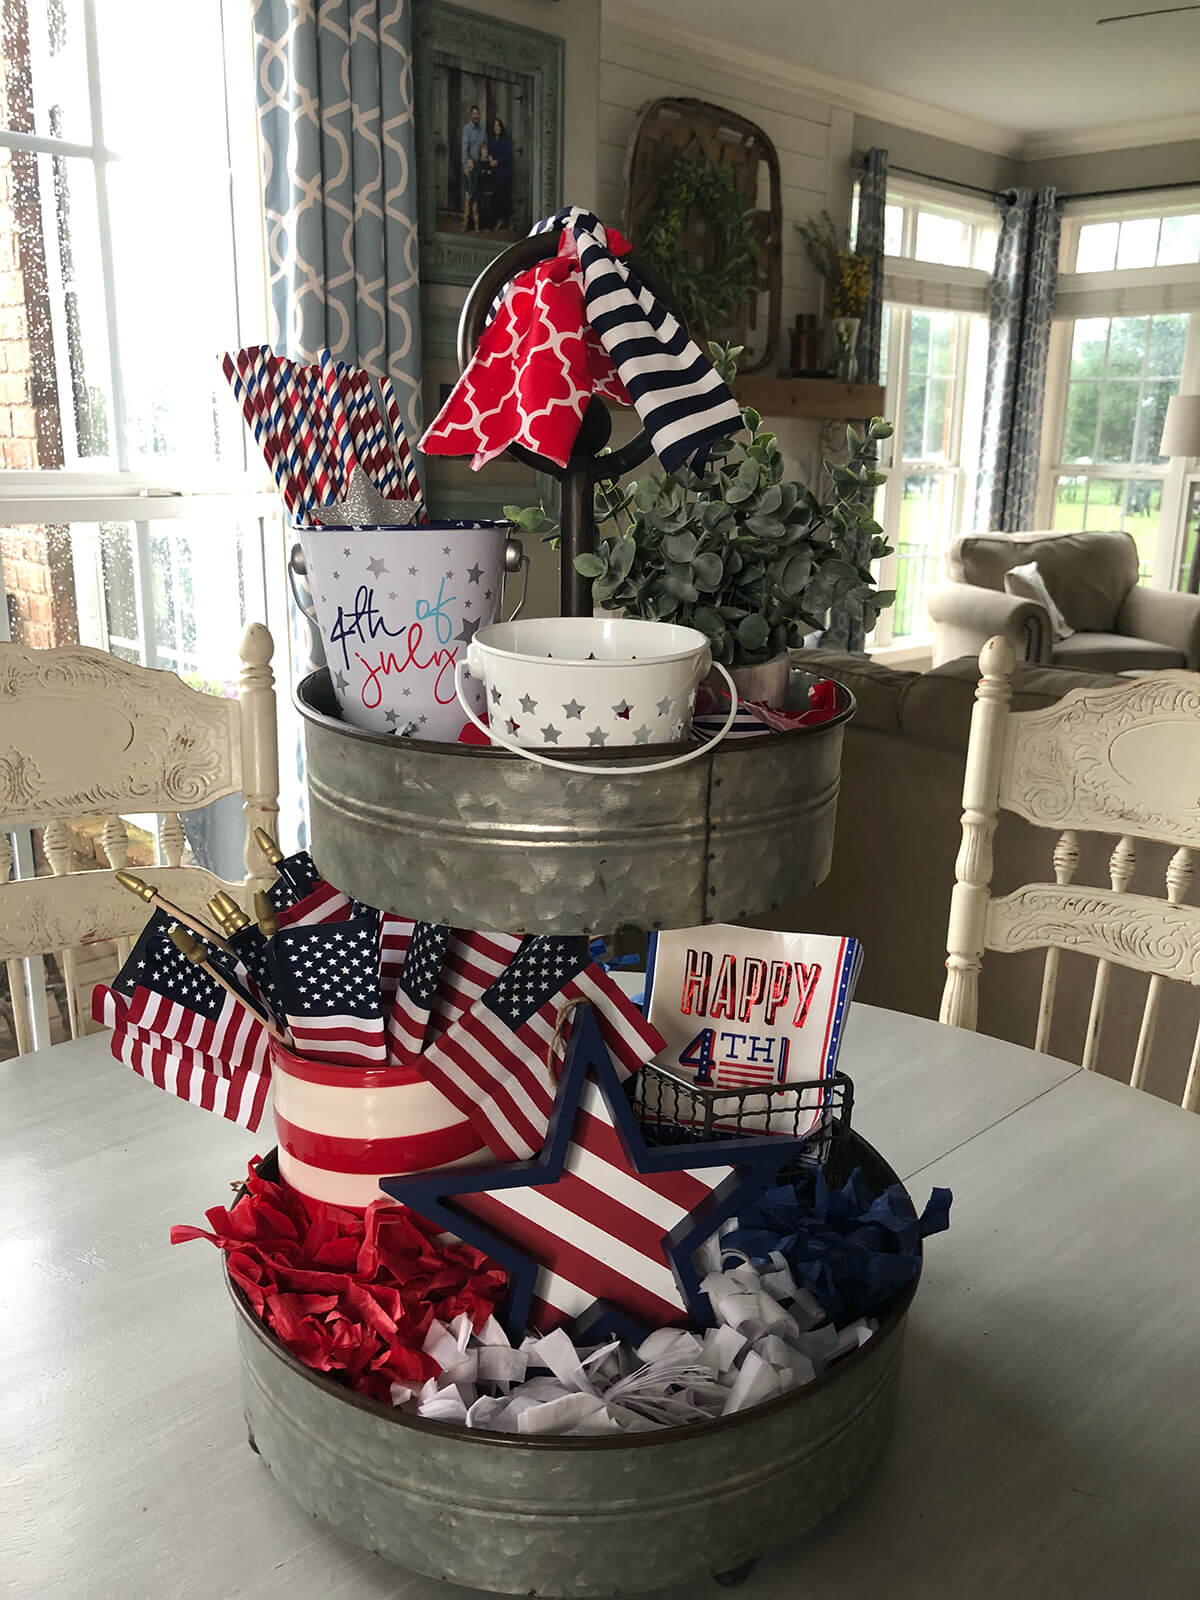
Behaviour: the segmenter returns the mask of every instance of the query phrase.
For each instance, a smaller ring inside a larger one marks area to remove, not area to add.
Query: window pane
[[[1158,265],[1188,264],[1200,260],[1200,212],[1183,216],[1163,218],[1157,261]]]
[[[920,460],[932,462],[943,462],[949,460],[951,453],[952,401],[952,380],[930,377],[927,388],[925,423]]]
[[[1116,464],[1133,461],[1134,429],[1138,406],[1139,386],[1135,381],[1106,383],[1101,401],[1097,456],[1098,462]]]
[[[884,216],[884,255],[900,255],[902,250],[904,212],[902,206],[895,204],[886,204]]]
[[[1149,267],[1155,265],[1160,218],[1155,217],[1121,222],[1116,264],[1119,270]]]
[[[1093,381],[1069,384],[1063,446],[1061,459],[1066,462],[1090,462],[1095,460],[1096,444],[1096,428],[1098,420],[1101,386]]]
[[[952,313],[942,313],[931,316],[931,339],[929,369],[933,373],[946,376],[953,371],[956,351],[956,316]]]
[[[1189,318],[1185,315],[1162,315],[1151,318],[1147,370],[1148,375],[1178,378],[1181,373]]]
[[[16,470],[72,466],[82,458],[108,457],[112,438],[111,376],[95,192],[90,161],[0,149],[0,178],[11,186],[12,203],[0,202],[0,247],[17,265],[7,280],[12,303],[0,308],[0,364],[6,401],[12,402],[12,433],[0,449],[3,466]]]
[[[974,268],[990,272],[994,272],[999,233],[998,227],[994,224],[976,225],[971,264]]]
[[[951,474],[906,475],[903,481],[897,544],[896,575],[897,599],[893,615],[893,637],[903,637],[926,630],[925,596],[938,578],[943,550],[951,535],[953,512],[953,478]]]
[[[1095,272],[1113,270],[1119,231],[1119,223],[1095,223],[1081,225],[1075,267],[1076,272]]]
[[[961,266],[969,265],[971,238],[969,225],[961,220],[920,209],[917,215],[915,253],[917,259],[943,264]]]
[[[923,445],[925,408],[928,378],[910,375],[907,388],[904,425],[904,456],[909,459],[920,459]]]
[[[76,523],[63,527],[16,527],[0,530],[0,551],[13,640],[38,648],[79,642],[134,660],[223,683],[237,677],[239,642],[247,621],[264,613],[261,579],[261,527],[257,519],[238,520],[219,510],[199,516],[155,523]],[[149,575],[149,593],[141,588],[141,573]]]
[[[1081,530],[1085,525],[1088,479],[1082,476],[1069,477],[1065,476],[1058,479],[1055,490],[1055,499],[1051,522],[1052,528],[1070,531]]]
[[[1160,380],[1146,383],[1143,390],[1140,404],[1135,455],[1132,459],[1140,463],[1157,463],[1163,460],[1159,448],[1169,398],[1178,390],[1177,380]]]
[[[32,5],[23,0],[9,0],[0,10],[0,53],[4,65],[3,84],[0,88],[0,122],[7,129],[90,144],[92,136],[84,43],[83,0],[37,0]]]
[[[1108,318],[1078,319],[1074,325],[1070,376],[1072,380],[1084,378],[1100,378],[1104,371],[1109,325]]]
[[[227,179],[183,165],[167,170],[121,161],[112,163],[110,183],[117,324],[126,404],[126,466],[147,472],[165,461],[184,474],[222,463],[239,468],[245,463],[245,431],[219,371],[217,353],[235,343],[238,316]],[[143,225],[148,205],[156,216],[153,231]],[[171,336],[164,350],[164,330],[169,327]]]
[[[1107,372],[1109,377],[1137,377],[1141,375],[1145,357],[1148,332],[1148,318],[1113,318],[1111,324]]]

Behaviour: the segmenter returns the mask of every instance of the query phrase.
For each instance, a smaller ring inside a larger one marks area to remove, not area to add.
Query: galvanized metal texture
[[[341,1536],[417,1572],[491,1592],[565,1597],[616,1596],[716,1574],[728,1574],[795,1540],[840,1505],[871,1470],[891,1432],[902,1348],[915,1281],[903,1294],[877,1334],[816,1383],[730,1419],[623,1438],[529,1438],[480,1432],[411,1418],[353,1394],[300,1364],[274,1340],[234,1288],[245,1411],[252,1442],[282,1487],[305,1509]],[[878,1186],[899,1181],[877,1152],[851,1134],[855,1157]]]
[[[736,921],[770,912],[825,879],[831,860],[844,723],[854,714],[854,697],[839,685],[839,718],[812,730],[728,742],[690,765],[650,775],[593,777],[553,771],[490,748],[395,739],[354,729],[339,720],[326,669],[304,679],[295,693],[305,724],[311,849],[322,872],[350,894],[402,914],[457,926],[566,934],[687,926],[713,921]],[[812,677],[792,672],[791,703],[802,704]],[[652,750],[640,745],[629,761],[643,761]]]

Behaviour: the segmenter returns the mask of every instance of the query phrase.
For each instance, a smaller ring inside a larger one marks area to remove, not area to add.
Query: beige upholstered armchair
[[[927,608],[933,625],[933,666],[979,652],[988,638],[1002,633],[1011,643],[1019,661],[1114,673],[1135,669],[1200,668],[1200,597],[1137,586],[1138,560],[1135,543],[1126,532],[1055,532],[1047,530],[1006,534],[970,534],[956,539],[947,558],[948,581],[930,595]],[[1006,573],[1034,562],[1045,587],[1071,631],[1069,637],[1056,637],[1049,609],[1034,599],[1005,591]]]

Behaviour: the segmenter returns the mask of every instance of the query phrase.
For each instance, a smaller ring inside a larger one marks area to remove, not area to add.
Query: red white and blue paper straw
[[[420,520],[426,523],[429,519],[415,466],[403,425],[400,408],[392,379],[385,375],[380,381],[387,421],[391,434],[396,457],[400,464],[409,498],[417,505]]]
[[[291,515],[301,521],[319,507],[334,503],[348,492],[351,473],[358,465],[386,499],[412,499],[422,523],[429,519],[391,378],[374,380],[368,372],[337,361],[325,350],[316,364],[303,365],[276,355],[269,346],[254,346],[223,355],[222,368]]]

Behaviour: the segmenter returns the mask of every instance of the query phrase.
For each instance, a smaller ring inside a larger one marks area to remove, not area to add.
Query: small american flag
[[[387,1060],[379,986],[378,912],[334,924],[300,925],[281,929],[274,941],[278,986],[284,1013],[298,1052],[331,1063],[350,1066],[383,1066]]]
[[[386,911],[380,914],[379,935],[380,979],[381,997],[385,1014],[389,1013],[404,964],[415,925],[413,920]]]
[[[403,967],[397,983],[387,1025],[388,1058],[395,1063],[406,1062],[420,1054],[424,1047],[434,997],[438,988],[451,930],[442,925],[418,921],[414,926]]]
[[[164,934],[158,932],[145,944],[145,964],[129,1001],[128,1020],[131,1025],[162,1040],[188,1047],[220,1061],[230,1073],[242,1069],[261,1073],[266,1065],[269,1037],[247,991],[241,987],[233,964],[221,959],[221,953],[211,949],[208,958],[246,998],[243,1005],[184,956]]]
[[[544,1144],[557,1085],[547,1061],[560,1010],[572,999],[591,1003],[604,1041],[620,1077],[625,1078],[663,1048],[661,1036],[590,956],[584,938],[530,937],[498,980],[424,1052],[420,1063],[428,1078],[470,1121],[487,1144],[501,1159],[518,1160],[531,1158]]]
[[[261,1124],[270,1088],[270,1072],[244,1068],[227,1069],[224,1063],[196,1049],[166,1041],[128,1022],[128,999],[108,986],[98,984],[93,991],[93,1020],[113,1030],[110,1047],[113,1057],[170,1094],[255,1131]]]
[[[431,1007],[431,1022],[434,1034],[442,1032],[455,1021],[498,980],[514,958],[524,941],[523,936],[507,934],[451,929],[441,974]]]
[[[342,920],[352,914],[352,903],[349,897],[322,878],[310,854],[306,851],[299,851],[277,863],[277,881],[267,890],[280,927],[317,924]]]

